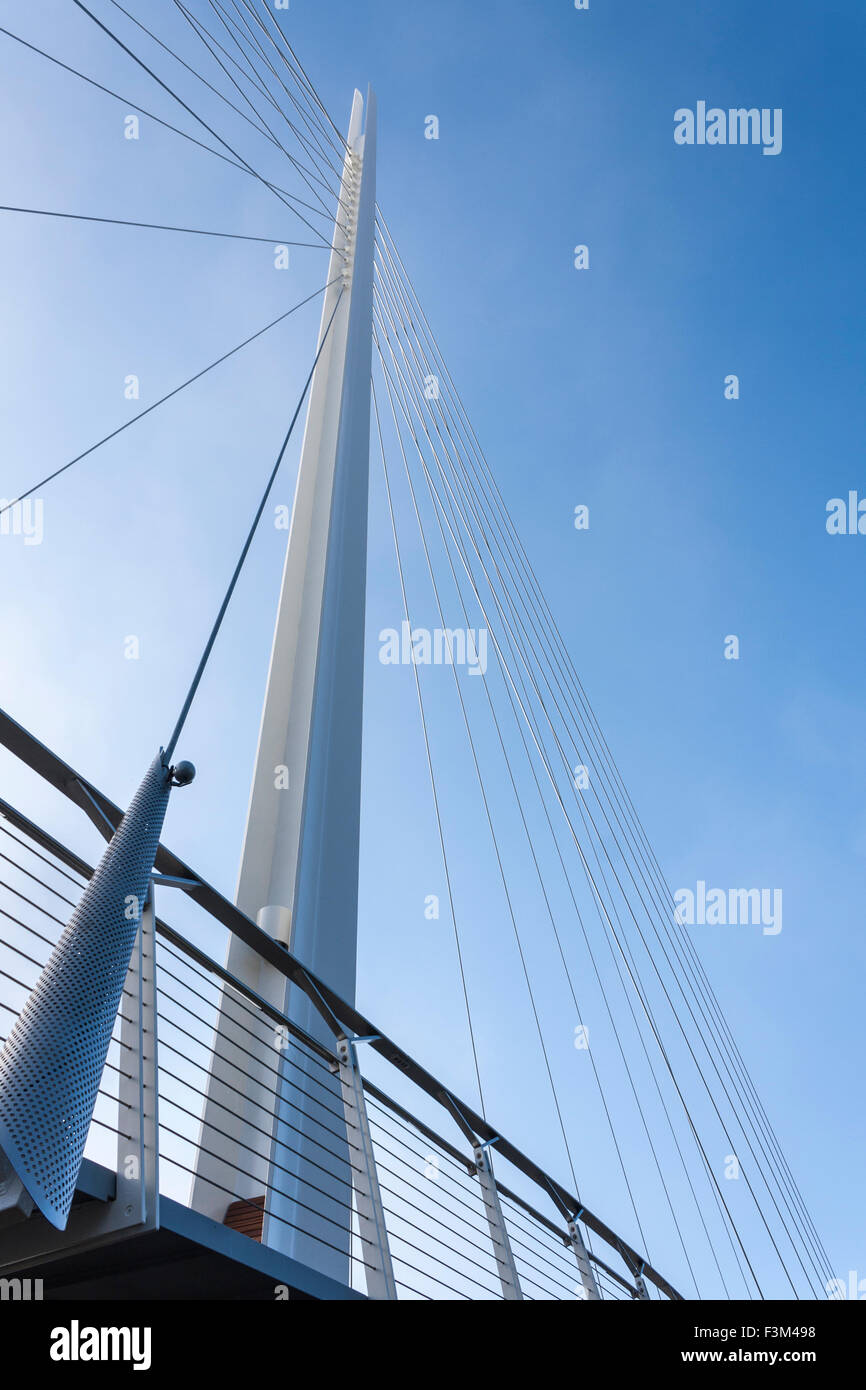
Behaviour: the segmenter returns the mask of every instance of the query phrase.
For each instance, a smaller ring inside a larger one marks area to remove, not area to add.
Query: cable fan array
[[[565,946],[569,932],[580,933],[658,1180],[697,1293],[699,1261],[691,1255],[634,1070],[634,1057],[642,1058],[715,1271],[726,1295],[766,1296],[732,1200],[719,1178],[717,1133],[738,1162],[740,1180],[750,1199],[745,1215],[757,1218],[792,1295],[820,1296],[831,1266],[690,937],[675,912],[673,899],[513,523],[382,213],[377,236],[375,337],[381,385],[373,387],[376,422],[393,518],[393,494],[386,454],[396,457],[404,471],[440,620],[448,631],[435,569],[441,559],[467,630],[479,619],[488,631],[499,681],[488,675],[483,691],[510,787],[520,803],[525,793],[536,799],[570,898],[570,909],[558,921],[522,804],[520,818],[578,1023],[583,1017]],[[590,1060],[635,1220],[650,1254],[629,1171],[644,1160],[618,1141],[595,1054]],[[577,1180],[529,972],[524,978],[568,1158]],[[471,720],[455,662],[454,680],[475,774],[482,781]],[[407,621],[411,624],[396,524],[394,538]],[[506,900],[511,902],[504,856],[494,848]],[[497,829],[489,797],[482,798],[494,847]],[[382,434],[382,416],[388,411],[392,428],[387,449]],[[521,928],[511,912],[511,924],[524,962]],[[434,799],[437,794],[433,762],[426,738]],[[422,721],[426,710],[416,671],[416,685]],[[519,759],[528,769],[528,781],[514,772]],[[605,952],[614,968],[605,975],[600,962]],[[439,821],[443,853],[447,855],[447,833]],[[577,783],[576,767],[587,772],[585,785]],[[581,908],[580,877],[590,911]]]

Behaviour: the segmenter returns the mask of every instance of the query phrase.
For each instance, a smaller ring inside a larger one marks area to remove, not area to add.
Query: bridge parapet
[[[306,1296],[332,1296],[336,1285],[300,1278],[295,1261],[261,1250],[266,1208],[272,1222],[292,1224],[309,1242],[332,1242],[347,1254],[346,1290],[378,1298],[595,1300],[681,1297],[676,1290],[612,1229],[411,1057],[168,850],[159,846],[151,895],[124,987],[85,1151],[86,1162],[66,1230],[58,1231],[17,1204],[0,1227],[0,1276],[39,1266],[50,1283],[50,1263],[161,1230],[161,1214],[196,1210],[196,1235],[257,1267],[265,1288],[285,1264],[287,1286]],[[92,872],[90,865],[46,829],[0,798],[0,1039],[6,1039]],[[212,957],[212,943],[218,933],[232,933],[276,968],[312,1002],[334,1039],[328,1046],[242,983]],[[107,798],[1,712],[0,743],[43,781],[88,813],[107,835],[121,815]],[[216,1059],[221,1061],[219,1090],[204,1107]],[[279,1102],[280,1144],[273,1149],[275,1103]],[[200,1235],[209,1222],[220,1240]]]

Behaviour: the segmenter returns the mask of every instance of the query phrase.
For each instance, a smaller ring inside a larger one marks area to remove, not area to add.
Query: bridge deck
[[[365,1295],[254,1241],[165,1196],[159,1206],[159,1225],[156,1230],[125,1234],[110,1243],[58,1255],[49,1261],[43,1254],[16,1268],[16,1277],[42,1279],[44,1300],[247,1300],[272,1302],[278,1299],[331,1301],[365,1299]],[[85,1159],[76,1193],[76,1203],[114,1200],[115,1174],[109,1169]],[[30,1220],[51,1232],[43,1218],[36,1213]]]

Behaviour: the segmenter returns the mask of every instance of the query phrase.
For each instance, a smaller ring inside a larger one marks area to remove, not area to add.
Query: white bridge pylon
[[[376,155],[376,102],[369,90],[366,105],[357,90],[353,101],[318,345],[335,315],[312,381],[269,670],[236,896],[237,905],[350,1003],[355,1003],[364,627],[365,608]],[[265,1198],[264,1243],[348,1283],[350,1218],[345,1208],[348,1151],[330,1161],[337,1173],[332,1202],[320,1193],[317,1204],[333,1219],[322,1223],[313,1212],[294,1208],[307,1145],[317,1128],[313,1115],[291,1108],[292,1133],[283,1128],[285,1087],[275,1083],[275,1069],[284,1062],[276,1029],[260,1025],[260,1041],[248,1011],[227,988],[223,994],[197,1160],[192,1205],[220,1221],[233,1198]],[[334,1040],[309,1000],[234,936],[225,963],[232,974],[329,1046]],[[316,1186],[330,1188],[317,1169]],[[342,1212],[343,1233],[332,1222]]]

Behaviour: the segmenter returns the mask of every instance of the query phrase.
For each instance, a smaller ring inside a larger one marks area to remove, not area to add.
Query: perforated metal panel
[[[65,1228],[121,995],[146,896],[170,792],[170,778],[158,755],[154,760],[14,1026],[0,1055],[0,1145],[42,1213],[57,1229]]]

